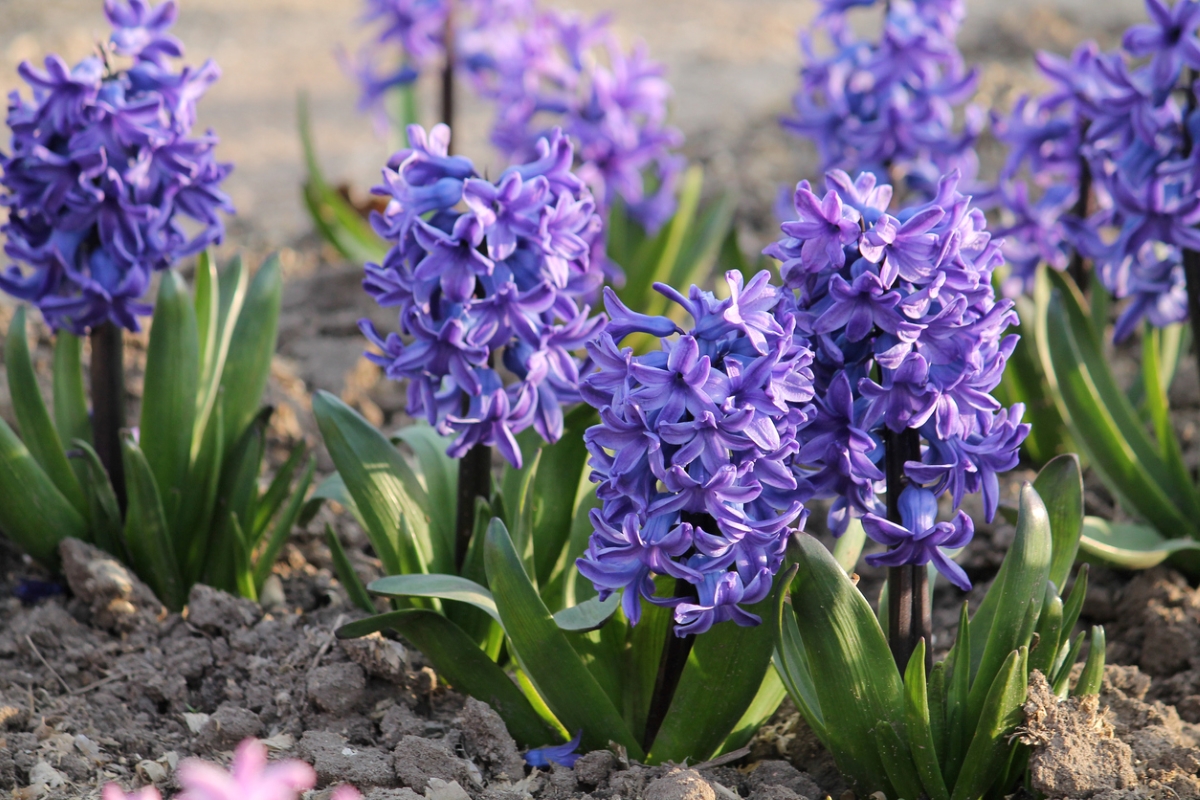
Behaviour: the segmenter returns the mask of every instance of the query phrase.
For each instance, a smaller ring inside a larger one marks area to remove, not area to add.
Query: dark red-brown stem
[[[1086,158],[1081,155],[1079,159],[1080,169],[1080,174],[1077,200],[1070,213],[1082,221],[1087,219],[1091,191],[1092,177],[1090,167]],[[1087,292],[1089,276],[1083,255],[1077,248],[1073,248],[1068,266],[1068,273],[1082,292]],[[1087,131],[1087,125],[1085,122],[1080,132],[1081,142]]]
[[[924,565],[905,565],[888,569],[888,624],[889,644],[894,658],[901,672],[905,670],[912,653],[923,636],[927,643],[932,641],[931,613],[929,608],[927,572]],[[898,434],[886,428],[884,433],[887,519],[897,524],[902,524],[899,508],[900,495],[909,482],[904,472],[905,461],[920,461],[919,433],[914,429],[908,428]],[[931,647],[926,648],[926,661],[931,661]]]
[[[93,438],[97,454],[108,474],[122,514],[127,506],[121,444],[121,430],[126,427],[122,329],[109,322],[92,330],[90,335],[91,349],[90,381],[91,385]]]
[[[444,40],[445,60],[442,74],[441,91],[441,121],[451,129],[451,139],[448,151],[453,154],[454,150],[453,142],[455,102],[455,64],[456,60],[455,47],[454,16],[454,3],[450,1],[447,5],[446,22],[444,32]]]
[[[644,749],[648,752],[667,714],[693,646],[695,637],[690,635],[681,637],[675,634],[674,623],[669,623],[667,629],[666,636],[649,708],[643,742]],[[695,597],[695,589],[689,582],[677,578],[675,588],[675,597]]]

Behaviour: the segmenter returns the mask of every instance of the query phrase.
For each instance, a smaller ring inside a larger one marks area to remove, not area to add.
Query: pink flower
[[[184,791],[177,800],[294,800],[301,791],[313,788],[316,781],[316,774],[312,767],[300,760],[289,760],[268,765],[266,747],[256,739],[248,738],[238,746],[229,773],[214,764],[196,759],[185,760],[180,766],[177,774]],[[337,800],[351,800],[350,796],[342,795]]]

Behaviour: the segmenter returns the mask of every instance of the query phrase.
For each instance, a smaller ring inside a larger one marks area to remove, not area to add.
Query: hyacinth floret
[[[79,334],[108,321],[135,332],[151,307],[142,301],[153,271],[169,268],[175,261],[221,241],[225,228],[219,212],[233,213],[232,204],[219,187],[232,168],[214,160],[215,134],[191,135],[197,101],[221,73],[213,61],[174,72],[169,61],[183,54],[180,42],[168,32],[177,15],[174,0],[152,7],[141,0],[106,0],[105,11],[114,33],[102,52],[70,67],[57,56],[47,56],[43,70],[23,61],[17,71],[34,92],[31,100],[10,93],[7,123],[12,130],[11,153],[0,155],[4,193],[0,201],[8,210],[5,253],[16,262],[0,274],[0,290],[39,306],[49,326]]]
[[[797,430],[798,453],[790,461],[801,500],[832,498],[827,524],[839,536],[857,516],[870,536],[894,549],[878,563],[933,563],[959,586],[966,577],[934,551],[938,547],[961,547],[971,536],[971,527],[958,521],[949,529],[932,523],[937,498],[947,493],[956,510],[965,494],[982,492],[987,520],[993,519],[999,500],[998,474],[1015,466],[1019,447],[1028,433],[1020,403],[1007,410],[991,397],[1018,338],[1004,330],[1018,321],[1011,300],[994,298],[990,276],[1003,257],[988,233],[983,213],[958,191],[959,176],[954,172],[942,179],[931,202],[889,212],[890,189],[867,171],[854,180],[837,169],[827,174],[823,195],[805,181],[798,184],[793,200],[794,218],[782,224],[783,237],[764,251],[782,262],[786,314],[812,343],[816,398],[811,421]],[[903,465],[912,487],[900,500],[904,522],[883,524],[884,456],[888,430],[896,435],[913,429],[921,442],[920,457]]]
[[[371,216],[376,233],[393,243],[382,264],[367,263],[364,287],[381,306],[398,308],[399,333],[380,334],[368,319],[359,326],[380,351],[367,354],[391,379],[408,381],[408,413],[425,418],[443,433],[458,436],[447,452],[459,458],[475,445],[496,446],[509,462],[520,468],[523,459],[514,435],[531,426],[549,443],[558,440],[563,430],[562,405],[578,401],[581,362],[577,354],[605,323],[580,299],[594,292],[602,279],[588,258],[601,224],[587,186],[571,172],[572,144],[557,130],[539,142],[533,161],[507,169],[494,183],[479,177],[469,159],[447,154],[450,130],[442,124],[427,132],[415,124],[407,130],[412,146],[393,155],[375,192],[388,198],[386,209]]]
[[[1116,299],[1127,300],[1115,326],[1114,339],[1124,339],[1144,320],[1159,328],[1188,318],[1182,251],[1200,246],[1194,227],[1200,220],[1200,205],[1196,203],[1197,160],[1192,143],[1200,129],[1195,113],[1187,120],[1187,69],[1200,69],[1200,2],[1183,0],[1170,7],[1160,0],[1146,0],[1150,22],[1128,28],[1117,51],[1102,52],[1093,41],[1080,45],[1069,58],[1039,53],[1038,67],[1051,88],[1043,96],[1019,98],[1011,114],[996,117],[997,136],[1010,147],[997,189],[1004,211],[1005,254],[1013,268],[1004,289],[1008,296],[1031,290],[1037,267],[1043,263],[1062,271],[1075,255],[1089,259],[1100,282]],[[1081,186],[1089,195],[1081,201]]]
[[[790,316],[777,314],[784,295],[763,270],[746,284],[739,272],[726,273],[729,296],[723,300],[694,286],[686,296],[660,283],[654,287],[692,316],[692,327],[685,331],[669,318],[641,315],[626,308],[610,288],[604,291],[611,323],[587,348],[597,369],[582,380],[581,395],[599,410],[600,422],[584,433],[601,507],[590,512],[594,530],[586,554],[576,562],[581,573],[594,583],[602,598],[621,590],[624,613],[634,625],[640,620],[643,600],[673,608],[677,635],[699,634],[728,619],[740,625],[758,624],[760,618],[744,608],[765,598],[780,567],[789,532],[802,528],[807,512],[796,498],[797,480],[788,464],[799,448],[796,432],[811,418],[813,395],[812,354]],[[638,356],[620,341],[633,333],[659,338],[659,349]],[[656,594],[655,575],[675,580],[685,590]]]
[[[891,0],[885,4],[882,33],[877,41],[860,39],[853,33],[848,13],[857,8],[879,6],[878,0],[821,0],[822,10],[809,31],[801,31],[800,42],[804,65],[801,71],[801,85],[793,98],[793,114],[783,120],[784,128],[815,143],[824,169],[869,170],[886,182],[891,179],[924,200],[931,198],[942,175],[954,169],[972,181],[979,165],[974,147],[985,118],[977,108],[968,106],[959,121],[954,110],[974,93],[979,70],[967,68],[954,40],[966,11],[961,0]],[[832,52],[820,52],[816,40],[827,39]]]

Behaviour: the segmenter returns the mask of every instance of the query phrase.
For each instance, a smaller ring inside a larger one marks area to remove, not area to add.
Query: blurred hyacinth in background
[[[43,70],[23,62],[18,71],[32,91],[32,99],[12,94],[6,121],[12,131],[10,152],[0,156],[5,194],[0,201],[8,210],[5,253],[17,263],[0,274],[0,290],[39,306],[49,326],[81,335],[108,322],[131,331],[140,330],[139,318],[152,309],[143,299],[153,273],[222,240],[225,228],[220,213],[233,213],[232,204],[219,187],[232,168],[215,160],[216,136],[210,131],[195,137],[196,103],[221,73],[212,59],[197,67],[172,68],[172,60],[183,56],[182,43],[168,32],[177,18],[174,1],[151,7],[143,0],[107,0],[104,11],[114,32],[100,52],[70,67],[56,55],[47,56]]]
[[[966,13],[963,0],[820,0],[820,12],[810,29],[800,31],[802,60],[801,85],[793,97],[793,113],[782,120],[785,129],[816,144],[823,171],[836,167],[855,174],[861,170],[872,172],[880,183],[890,183],[925,201],[934,198],[940,177],[955,169],[974,194],[979,161],[973,148],[986,120],[983,110],[973,106],[958,108],[975,93],[979,69],[968,69],[955,41]],[[882,30],[876,40],[859,38],[852,28],[852,12],[863,7],[882,16]]]

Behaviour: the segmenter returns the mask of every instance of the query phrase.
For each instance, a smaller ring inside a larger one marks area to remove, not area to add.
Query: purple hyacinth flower
[[[524,757],[526,764],[532,767],[542,769],[549,769],[552,764],[558,764],[569,769],[574,767],[575,763],[581,756],[575,752],[580,746],[582,734],[582,730],[579,730],[572,739],[564,744],[531,749],[527,751]]]
[[[971,582],[961,567],[947,556],[943,549],[958,549],[966,546],[973,537],[974,529],[970,517],[960,510],[955,515],[953,522],[937,522],[938,501],[932,491],[909,485],[899,497],[900,524],[894,523],[874,514],[863,516],[863,527],[869,537],[892,548],[885,552],[866,555],[866,561],[873,566],[900,566],[909,564],[924,565],[932,562],[940,573],[958,588],[967,591],[971,588]]]
[[[1122,47],[1135,57],[1151,56],[1151,74],[1156,91],[1164,94],[1173,88],[1185,63],[1193,67],[1200,67],[1200,42],[1195,35],[1200,22],[1200,3],[1195,0],[1179,0],[1171,7],[1161,0],[1146,0],[1146,9],[1153,23],[1133,26],[1126,31],[1122,39]]]

